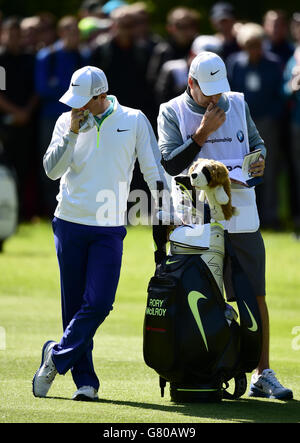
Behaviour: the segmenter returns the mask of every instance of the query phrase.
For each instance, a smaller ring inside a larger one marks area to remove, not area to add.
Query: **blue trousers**
[[[62,315],[64,333],[59,343],[54,346],[52,354],[53,361],[59,373],[64,374],[71,369],[73,379],[78,389],[82,386],[92,386],[98,390],[99,386],[99,380],[94,370],[92,358],[93,338],[97,329],[112,309],[118,284],[120,273],[124,238],[126,234],[125,226],[113,227],[89,226],[65,221],[55,217],[52,223],[56,249],[60,272]]]

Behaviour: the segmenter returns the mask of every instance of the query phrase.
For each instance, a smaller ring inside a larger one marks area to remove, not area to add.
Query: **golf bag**
[[[177,402],[198,402],[219,401],[223,398],[238,398],[245,393],[247,386],[246,373],[256,368],[261,354],[261,322],[256,298],[252,293],[251,285],[234,254],[228,236],[226,240],[226,250],[230,254],[233,270],[233,283],[237,298],[237,305],[239,313],[239,323],[235,318],[233,309],[223,298],[224,229],[219,223],[210,223],[210,244],[209,248],[195,250],[171,240],[171,256],[167,256],[163,261],[158,272],[151,279],[148,286],[148,296],[144,322],[144,334],[143,351],[145,363],[159,374],[161,393],[163,397],[166,382],[170,382],[170,392],[171,400]],[[234,393],[230,394],[226,390],[230,379],[235,379]]]

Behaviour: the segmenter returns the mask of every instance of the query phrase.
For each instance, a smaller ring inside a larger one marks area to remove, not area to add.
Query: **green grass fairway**
[[[49,339],[59,340],[62,333],[61,324],[59,274],[50,225],[44,222],[33,225],[22,225],[16,235],[7,241],[4,254],[0,254],[0,422],[35,422],[160,423],[246,422],[300,422],[300,267],[300,242],[296,242],[290,234],[278,234],[264,233],[267,252],[267,280],[268,300],[271,322],[271,365],[281,382],[294,391],[294,400],[289,402],[260,399],[250,399],[246,395],[238,401],[224,401],[219,404],[177,405],[170,401],[168,388],[164,398],[160,397],[157,375],[144,364],[142,352],[142,334],[147,285],[154,269],[151,229],[144,227],[128,228],[128,234],[125,240],[122,272],[114,309],[95,335],[94,356],[95,368],[101,380],[100,401],[96,403],[75,402],[70,399],[75,390],[71,375],[57,376],[47,399],[33,398],[31,387],[32,378],[40,363],[42,345]]]

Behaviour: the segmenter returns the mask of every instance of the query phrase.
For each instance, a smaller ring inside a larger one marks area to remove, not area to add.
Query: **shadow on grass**
[[[15,250],[10,250],[6,251],[4,255],[8,258],[18,259],[25,258],[32,258],[45,259],[52,258],[53,256],[53,251],[50,251],[32,250],[27,249],[23,248],[25,249]]]
[[[296,400],[285,401],[261,400],[243,398],[235,401],[225,400],[219,403],[207,403],[175,404],[170,401],[170,405],[151,403],[139,402],[135,402],[124,400],[118,400],[100,399],[94,402],[95,406],[100,405],[108,404],[131,407],[139,409],[148,409],[152,411],[157,411],[182,414],[189,417],[194,420],[198,418],[204,418],[211,421],[224,420],[235,422],[272,423],[300,423],[300,402]],[[71,400],[61,397],[47,397],[49,398],[63,400]]]

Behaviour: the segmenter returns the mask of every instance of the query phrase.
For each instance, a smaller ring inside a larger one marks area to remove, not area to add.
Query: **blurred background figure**
[[[40,17],[36,16],[28,17],[21,20],[20,24],[22,45],[24,49],[28,52],[35,54],[38,48],[39,34],[41,26],[41,21]]]
[[[300,43],[300,12],[295,12],[292,17],[290,25],[290,30],[294,45],[296,49],[299,45]]]
[[[237,42],[236,37],[235,27],[236,21],[236,16],[234,7],[230,3],[224,2],[218,2],[213,5],[210,12],[210,19],[212,26],[215,30],[217,34],[216,35],[220,40],[222,45],[221,56],[225,62],[230,55],[241,50]]]
[[[130,6],[126,5],[114,9],[109,15],[113,22],[110,34],[104,39],[100,35],[99,43],[92,52],[91,65],[101,68],[109,79],[109,89],[110,93],[118,97],[118,101],[127,106],[137,109],[141,109],[149,119],[153,127],[156,128],[156,118],[153,95],[146,80],[146,75],[149,59],[151,54],[149,46],[142,40],[136,38],[137,21],[135,12]],[[149,190],[142,176],[138,162],[136,162],[131,185],[131,190],[136,189],[143,189],[149,195]],[[149,210],[150,208],[150,197],[149,199]],[[128,204],[128,209],[132,205]]]
[[[263,46],[265,52],[269,52],[276,55],[280,59],[282,71],[284,71],[287,62],[294,53],[294,44],[290,39],[289,24],[289,20],[286,12],[282,10],[268,10],[263,18],[263,24],[266,36]],[[294,191],[297,179],[294,174],[293,159],[291,142],[291,103],[288,98],[282,105],[282,111],[279,123],[279,136],[280,150],[284,155],[281,156],[281,167],[284,172],[288,186],[289,192],[287,192],[286,199],[291,212],[295,212],[293,208],[295,204]]]
[[[57,39],[56,22],[56,17],[51,13],[46,11],[38,14],[40,21],[38,37],[38,43],[37,50],[39,50],[43,48],[53,44]]]
[[[268,10],[263,19],[263,25],[266,37],[263,46],[264,50],[275,54],[279,57],[282,64],[283,70],[289,58],[293,55],[294,50],[294,46],[289,38],[289,21],[286,12],[282,10]]]
[[[0,138],[3,151],[0,160],[10,166],[16,173],[19,202],[19,221],[30,219],[36,212],[36,200],[35,191],[37,184],[32,182],[36,165],[35,161],[36,155],[35,147],[36,147],[34,134],[36,129],[35,123],[36,119],[35,113],[38,101],[34,89],[34,55],[26,51],[22,45],[22,32],[19,19],[15,17],[8,17],[3,21],[1,31],[0,64],[6,71],[6,89],[0,91]]]
[[[164,63],[170,60],[185,59],[189,56],[190,49],[195,37],[199,34],[200,20],[201,17],[199,12],[193,9],[182,7],[172,9],[168,14],[167,17],[166,29],[168,34],[167,40],[160,43],[155,47],[149,65],[147,77],[151,86],[154,86],[162,67]]]
[[[135,38],[139,41],[146,45],[151,55],[155,46],[159,43],[163,41],[163,40],[159,35],[152,32],[151,21],[150,12],[149,14],[148,8],[145,2],[137,2],[130,5],[132,13],[135,17],[136,26],[135,27]]]
[[[103,6],[102,7],[102,14],[103,12],[106,16],[110,16],[113,11],[118,8],[124,6],[128,5],[129,4],[125,1],[121,0],[108,0],[110,1],[105,1]]]
[[[112,25],[112,20],[108,18],[101,18],[93,16],[89,16],[82,18],[79,22],[78,26],[79,26],[81,42],[91,49],[97,44],[96,39],[100,36],[106,36],[110,32]]]
[[[96,45],[91,57],[91,64],[102,69],[110,80],[109,85],[110,92],[118,97],[119,103],[124,103],[130,107],[141,109],[150,119],[152,115],[152,100],[146,80],[146,72],[150,55],[147,46],[142,42],[136,40],[136,17],[130,6],[123,6],[113,10],[110,16],[112,23],[111,31],[105,38],[101,37],[95,41]]]
[[[221,49],[221,42],[217,37],[209,35],[202,35],[197,37],[192,44],[189,54],[186,58],[175,60],[171,60],[164,63],[161,69],[154,88],[156,101],[158,105],[167,101],[179,95],[185,91],[188,79],[188,73],[190,65],[194,57],[196,57],[201,51],[209,51],[220,55]]]
[[[73,72],[78,69],[86,65],[90,64],[90,50],[85,46],[81,48],[80,41],[80,34],[78,26],[77,18],[73,16],[65,16],[59,20],[57,27],[57,32],[59,39],[53,44],[40,50],[37,54],[35,68],[35,87],[40,100],[39,118],[38,125],[39,127],[38,136],[40,183],[41,211],[44,216],[51,217],[56,206],[56,196],[58,192],[58,182],[54,181],[49,181],[45,175],[42,166],[42,158],[49,144],[55,123],[59,115],[68,109],[63,104],[58,101],[68,87]]]
[[[279,123],[282,115],[283,103],[281,90],[282,86],[282,70],[279,58],[270,53],[264,53],[263,46],[265,35],[263,27],[255,23],[248,23],[239,27],[236,40],[243,51],[232,55],[227,59],[228,75],[232,90],[244,93],[245,99],[249,106],[250,112],[259,132],[267,147],[267,158],[264,176],[264,183],[256,188],[258,206],[262,227],[269,228],[279,228],[278,200],[279,190],[278,179],[280,170],[279,159],[280,150],[279,139]]]
[[[293,14],[291,25],[291,32],[294,39],[296,48],[294,53],[287,63],[284,73],[284,93],[291,106],[291,160],[289,172],[289,178],[292,179],[290,185],[291,203],[291,207],[293,226],[296,238],[300,241],[300,141],[299,143],[300,137],[300,11]]]
[[[86,17],[92,17],[105,18],[106,16],[102,9],[103,5],[105,4],[107,0],[84,0],[80,6],[78,12],[78,16],[79,20],[80,20]]]

